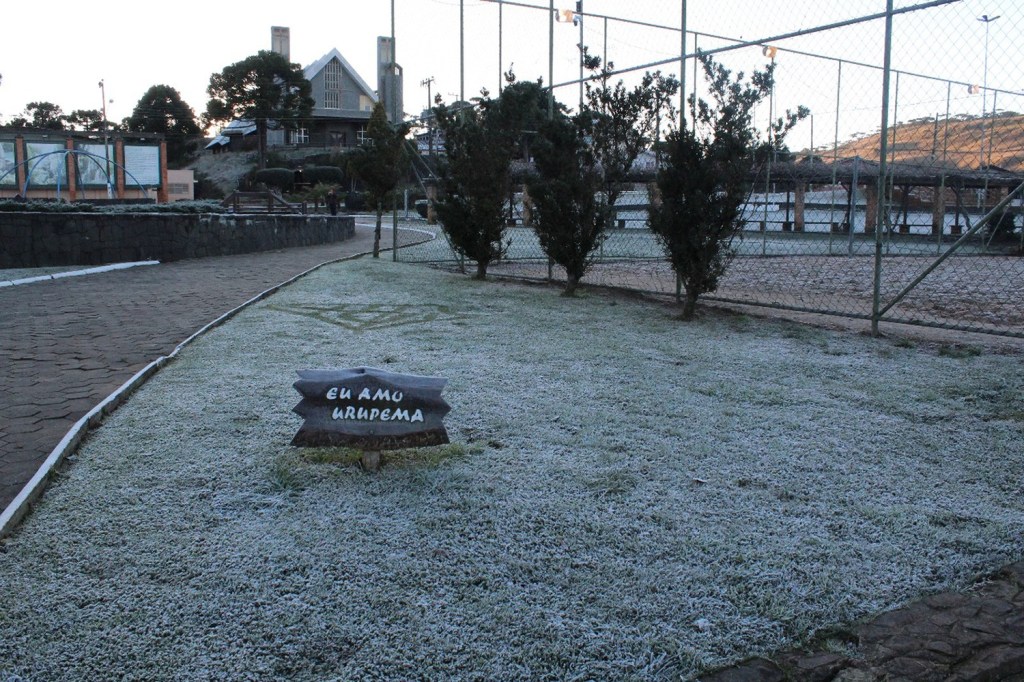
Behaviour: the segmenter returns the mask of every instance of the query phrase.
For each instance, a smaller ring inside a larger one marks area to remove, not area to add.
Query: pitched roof
[[[304,68],[304,75],[307,80],[311,80],[334,58],[338,59],[344,69],[364,92],[373,102],[377,102],[377,97],[374,89],[369,86],[345,58],[340,53],[336,48],[335,48],[308,66]]]

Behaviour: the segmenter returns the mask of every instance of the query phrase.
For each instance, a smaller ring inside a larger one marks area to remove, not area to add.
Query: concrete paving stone
[[[40,430],[40,422],[45,420],[30,421],[18,420],[11,420],[5,427],[5,432],[10,436],[16,436],[22,434],[34,433]]]
[[[3,414],[5,419],[21,419],[33,417],[37,415],[42,411],[42,407],[34,404],[30,405],[23,405],[0,406],[0,414]]]
[[[914,657],[902,656],[886,662],[881,667],[888,675],[887,679],[897,679],[912,680],[916,682],[943,682],[948,676],[948,671],[945,666],[934,664]]]
[[[963,623],[963,628],[972,633],[974,633],[982,639],[1003,643],[1003,636],[1006,631],[1006,624],[1000,619],[992,619],[979,618],[972,619]],[[1005,643],[1012,643],[1008,641]]]
[[[1019,647],[1003,646],[995,646],[978,652],[976,656],[957,666],[947,679],[951,681],[964,682],[1016,682],[1024,679],[1024,649]]]
[[[76,420],[88,410],[74,409],[67,402],[53,407],[47,412],[34,418],[37,424],[42,428],[54,428],[58,427],[60,422],[70,422]]]
[[[931,660],[954,661],[961,656],[961,651],[954,642],[943,640],[929,640],[923,647],[923,653],[935,654],[937,658],[928,658]]]
[[[887,629],[902,629],[919,622],[920,619],[919,608],[903,608],[885,614],[872,623],[875,627]]]
[[[64,403],[63,395],[62,397],[57,389],[52,391],[40,392],[35,400],[37,405],[46,408],[54,408]]]
[[[933,610],[928,616],[929,622],[934,626],[940,628],[948,627],[955,623],[960,621],[959,617],[953,610]]]
[[[931,608],[941,610],[947,610],[963,606],[971,601],[970,597],[964,594],[958,593],[939,593],[941,594],[932,595],[922,600],[922,604]]]
[[[12,465],[12,470],[17,469],[29,473],[28,477],[23,480],[26,481],[33,475],[38,467],[37,461],[38,459],[38,453],[33,451],[24,451],[20,456],[16,453],[10,454],[9,461]]]
[[[771,660],[760,658],[755,658],[743,662],[734,667],[701,677],[702,682],[782,682],[787,678],[782,670]]]
[[[844,656],[831,652],[819,652],[790,659],[784,659],[782,666],[788,674],[789,679],[796,678],[809,682],[827,682],[834,679],[837,673],[844,668],[850,665],[850,661]]]
[[[1008,616],[1014,613],[1016,609],[1013,604],[1005,600],[996,598],[987,598],[979,601],[979,616],[983,616],[991,618],[1000,618]]]
[[[838,673],[832,682],[879,682],[883,678],[883,673],[859,668],[847,668]]]
[[[76,410],[84,408],[87,411],[100,402],[109,392],[105,394],[98,390],[88,391],[84,391],[66,394],[68,404],[73,406]]]
[[[7,373],[8,377],[12,379],[24,380],[33,378],[38,372],[38,364],[34,364],[30,366],[12,368]]]
[[[982,600],[972,595],[965,601],[963,605],[950,609],[954,613],[964,619],[975,617],[980,614]]]
[[[4,480],[4,485],[15,485],[20,489],[35,473],[38,468],[31,460],[18,461],[16,459],[9,468],[11,473],[20,475],[24,480],[15,480],[14,477]]]

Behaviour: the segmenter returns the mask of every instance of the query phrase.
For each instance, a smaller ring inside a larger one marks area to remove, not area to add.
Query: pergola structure
[[[924,161],[899,161],[886,164],[886,180],[891,196],[898,202],[899,230],[908,233],[907,214],[912,209],[929,208],[932,215],[932,234],[939,235],[950,206],[959,215],[967,215],[964,194],[968,189],[982,192],[982,205],[992,207],[1012,189],[1024,182],[1024,174],[992,166],[971,170],[930,160]],[[807,190],[815,186],[843,186],[848,193],[840,205],[846,209],[846,225],[851,224],[850,213],[855,204],[853,198],[855,189],[860,188],[866,198],[865,233],[873,233],[877,225],[879,163],[858,156],[827,162],[817,157],[807,157],[794,161],[774,162],[759,169],[753,179],[755,191],[766,186],[793,194],[793,213],[792,229],[799,232],[804,230]]]

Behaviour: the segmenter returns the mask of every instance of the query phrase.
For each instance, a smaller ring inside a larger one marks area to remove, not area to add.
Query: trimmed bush
[[[992,237],[996,240],[1004,240],[1012,238],[1017,226],[1016,221],[1016,216],[1011,212],[1005,211],[993,220],[994,227],[990,225],[988,229],[994,233]]]
[[[283,192],[290,191],[294,188],[295,180],[294,170],[286,168],[267,168],[258,170],[254,173],[253,180],[257,185],[261,183],[270,188],[275,188]]]
[[[350,211],[362,211],[366,210],[366,199],[364,194],[359,192],[350,192],[346,195],[345,202],[346,209]]]
[[[180,201],[162,204],[136,205],[116,205],[100,207],[98,210],[103,213],[119,214],[130,213],[160,213],[193,214],[226,213],[230,212],[229,208],[222,206],[219,202],[211,201],[195,200],[197,201]]]
[[[229,209],[214,201],[184,201],[162,204],[149,203],[93,204],[83,201],[73,202],[0,200],[0,212],[72,213],[91,213],[114,214],[149,213],[198,214],[217,213],[228,213]]]
[[[274,151],[268,151],[265,160],[264,168],[287,168],[290,164],[289,159],[282,153]],[[253,170],[258,170],[258,167],[254,167]],[[255,160],[255,156],[251,157]]]
[[[311,166],[304,168],[303,173],[305,182],[312,186],[319,184],[332,185],[341,185],[344,181],[344,175],[341,169],[335,166]]]
[[[74,203],[62,201],[48,201],[34,200],[28,201],[0,200],[0,212],[35,212],[58,213],[83,212],[94,212],[98,210],[96,206],[84,203]]]

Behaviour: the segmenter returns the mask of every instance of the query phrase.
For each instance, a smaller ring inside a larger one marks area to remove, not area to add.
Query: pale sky
[[[137,1],[107,0],[101,10],[66,0],[54,0],[38,5],[7,0],[2,13],[4,37],[0,42],[0,118],[16,117],[30,101],[51,101],[65,111],[101,107],[100,79],[105,81],[108,119],[118,121],[129,115],[140,97],[153,84],[174,86],[199,116],[205,109],[210,74],[270,46],[270,26],[288,26],[291,31],[291,59],[305,66],[336,47],[372,87],[376,84],[376,37],[391,33],[391,0],[367,0],[213,3],[185,0],[142,8]],[[988,86],[1018,92],[1024,89],[1024,4],[1018,0],[965,0],[895,19],[894,66],[918,73],[983,84],[985,24],[976,17],[1001,15],[989,25]],[[852,28],[779,42],[776,105],[779,109],[805,104],[815,113],[815,144],[831,140],[836,128],[836,84],[841,84],[839,111],[840,138],[878,128],[881,78],[877,71],[845,64],[840,75],[835,61],[802,57],[786,52],[786,48],[881,65],[884,21],[875,21]],[[496,95],[500,72],[512,63],[519,79],[548,78],[548,12],[506,5],[502,8],[502,62],[499,66],[498,2],[464,0],[466,65],[464,78],[466,98],[477,95],[483,86]],[[432,92],[450,102],[460,94],[459,0],[394,0],[397,58],[405,73],[405,111],[416,116],[428,103],[427,90],[420,82],[433,76]],[[884,0],[761,0],[687,0],[687,30],[753,40],[884,11]],[[677,29],[664,30],[609,21],[593,16],[584,20],[584,41],[595,55],[605,51],[619,69],[679,56],[680,0],[584,0],[584,13],[628,17]],[[900,120],[945,113],[947,84],[904,77],[896,114]],[[569,24],[555,24],[555,84],[577,79],[579,29]],[[730,68],[749,71],[767,61],[756,46],[722,56]],[[982,97],[956,85],[949,88],[952,111],[981,113]],[[1024,111],[1024,97],[997,94],[997,108]],[[557,89],[557,98],[573,107],[578,99],[577,86]],[[809,121],[793,134],[797,144],[809,142]],[[574,0],[556,0],[555,8],[572,8]],[[723,44],[699,36],[701,48]],[[678,76],[678,62],[659,67]],[[523,0],[527,4],[547,7],[546,0]],[[914,0],[897,0],[896,7],[912,6]],[[688,66],[687,87],[693,89],[693,73]]]

